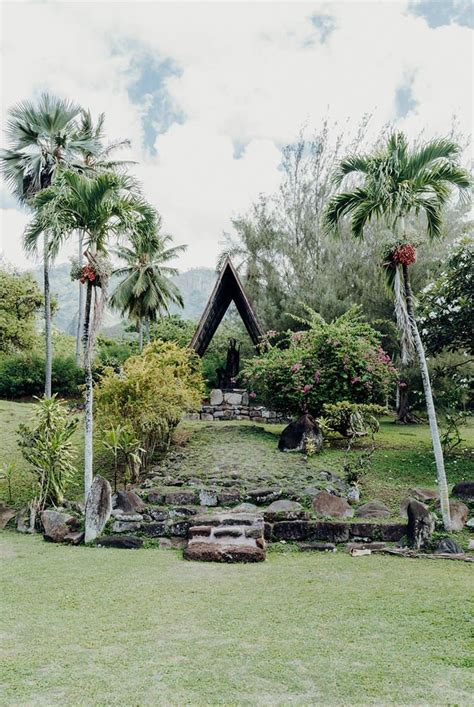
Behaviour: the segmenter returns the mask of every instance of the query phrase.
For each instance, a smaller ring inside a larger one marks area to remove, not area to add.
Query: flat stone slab
[[[265,550],[256,546],[243,545],[239,546],[235,544],[229,545],[205,543],[191,543],[184,551],[184,559],[189,560],[228,563],[249,563],[264,561],[266,556]]]
[[[195,521],[200,523],[190,527],[188,535],[189,539],[187,547],[184,552],[184,558],[188,560],[195,560],[219,562],[257,562],[265,559],[264,521],[261,515],[245,513],[223,513],[214,515],[200,516]]]

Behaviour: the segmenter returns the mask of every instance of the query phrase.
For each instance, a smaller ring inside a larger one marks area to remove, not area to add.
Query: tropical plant
[[[1,152],[0,159],[2,172],[14,195],[20,203],[29,205],[33,196],[53,183],[61,168],[72,166],[84,151],[95,152],[93,136],[82,133],[79,118],[82,109],[79,105],[44,93],[36,104],[30,101],[23,101],[9,110],[6,130],[9,148]],[[52,345],[51,340],[51,300],[49,278],[50,259],[49,234],[45,229],[41,234],[43,238],[44,317],[45,321],[45,396],[51,397]]]
[[[112,425],[102,431],[102,444],[108,451],[112,453],[114,460],[114,491],[117,492],[118,460],[122,445],[122,434],[124,428],[120,425]]]
[[[8,495],[8,503],[12,503],[13,499],[12,489],[13,485],[13,480],[16,468],[15,462],[6,462],[0,469],[0,481],[5,481],[6,483]]]
[[[21,424],[18,429],[19,445],[22,455],[31,466],[37,478],[38,489],[35,504],[36,509],[40,510],[49,505],[59,506],[64,502],[64,494],[68,483],[75,473],[73,444],[71,438],[77,428],[78,420],[71,417],[65,404],[58,400],[56,394],[49,398],[38,399],[38,405],[31,424]]]
[[[84,487],[86,499],[92,483],[93,469],[93,386],[92,365],[95,337],[101,322],[103,310],[107,300],[107,287],[110,270],[107,257],[110,241],[134,232],[140,221],[154,221],[154,213],[140,195],[133,180],[126,176],[108,172],[89,177],[65,170],[52,186],[37,194],[33,202],[36,212],[34,217],[25,230],[24,241],[26,249],[34,247],[38,234],[46,230],[51,234],[50,251],[55,253],[74,230],[83,231],[86,248],[85,255],[88,262],[79,272],[80,281],[87,283],[83,333],[85,386],[85,441],[84,464]]]
[[[195,353],[186,347],[181,347],[171,342],[154,341],[146,346],[141,355],[131,357],[125,361],[122,370],[118,373],[112,369],[106,369],[96,387],[95,397],[99,426],[120,425],[132,432],[141,450],[140,455],[143,466],[151,459],[156,449],[166,448],[171,438],[171,434],[185,412],[199,408],[203,394],[203,381],[200,372],[199,360]]]
[[[298,321],[307,328],[301,331],[290,332],[274,346],[268,341],[265,351],[246,362],[242,372],[242,381],[250,388],[253,395],[273,409],[287,414],[296,415],[307,412],[316,417],[322,414],[325,404],[339,402],[384,404],[388,393],[396,378],[395,370],[388,356],[380,345],[380,335],[368,324],[361,319],[359,308],[353,308],[331,323],[327,323],[313,310],[306,307],[309,317]]]
[[[115,270],[113,274],[122,278],[110,299],[110,304],[124,315],[136,320],[138,325],[140,353],[143,348],[143,323],[146,323],[148,344],[150,339],[150,322],[156,321],[160,314],[169,314],[169,303],[177,304],[182,307],[183,301],[178,289],[171,279],[178,271],[167,264],[186,248],[183,246],[166,247],[172,240],[170,235],[159,235],[159,219],[147,232],[146,227],[139,228],[131,235],[129,245],[119,247],[116,255],[127,264]]]
[[[40,310],[43,300],[41,293],[33,277],[28,273],[20,273],[1,268],[0,273],[0,353],[11,353],[15,351],[31,349],[36,338],[35,325],[36,313]]]
[[[323,417],[318,419],[324,428],[338,433],[342,436],[348,438],[366,435],[370,432],[374,433],[379,430],[379,424],[378,417],[382,415],[386,412],[385,408],[379,405],[374,404],[350,403],[346,400],[335,404],[327,403],[323,405]]]
[[[424,348],[415,317],[413,296],[408,267],[415,262],[416,256],[413,240],[408,231],[408,218],[422,212],[426,220],[426,233],[431,240],[442,235],[443,206],[449,201],[452,186],[466,191],[471,183],[469,174],[457,164],[461,147],[449,139],[433,140],[421,146],[410,150],[406,137],[400,132],[390,136],[382,148],[369,155],[352,155],[341,161],[334,175],[334,182],[339,188],[347,176],[359,175],[361,184],[331,197],[325,209],[325,223],[329,231],[337,233],[342,217],[350,216],[350,230],[354,238],[361,240],[369,223],[373,220],[383,222],[391,231],[392,239],[385,251],[384,268],[395,298],[395,311],[401,339],[402,362],[407,363],[416,351],[421,371],[435,459],[443,520],[446,530],[451,529],[448,492],[443,455]]]

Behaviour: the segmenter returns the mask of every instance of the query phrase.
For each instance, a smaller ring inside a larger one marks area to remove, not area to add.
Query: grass
[[[266,563],[251,566],[186,563],[176,551],[145,550],[136,552],[50,545],[35,537],[25,537],[4,532],[0,537],[2,615],[0,650],[3,690],[0,694],[1,705],[292,704],[470,704],[472,699],[472,656],[469,645],[469,621],[472,592],[472,567],[461,563],[373,556],[354,559],[345,554],[271,553]]]

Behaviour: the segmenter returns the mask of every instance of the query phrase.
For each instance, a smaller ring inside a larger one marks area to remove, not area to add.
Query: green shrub
[[[379,423],[377,417],[384,414],[385,410],[382,406],[371,404],[366,404],[350,403],[345,401],[334,404],[323,404],[323,416],[320,420],[328,430],[339,433],[342,436],[347,438],[359,435],[364,435],[370,432],[377,432],[379,429]]]
[[[284,348],[273,346],[269,341],[267,350],[259,356],[247,362],[243,371],[243,381],[251,390],[251,395],[276,410],[295,415],[307,412],[319,417],[325,404],[343,402],[363,404],[371,403],[384,404],[388,393],[396,378],[396,371],[388,356],[380,345],[380,335],[368,324],[361,320],[359,309],[353,308],[331,323],[327,323],[315,312],[309,309],[310,319],[300,320],[307,328],[298,332],[289,332],[283,342]]]
[[[95,389],[95,402],[98,421],[103,430],[119,425],[133,433],[144,451],[142,455],[144,464],[152,457],[155,449],[167,446],[172,432],[185,412],[199,407],[203,393],[203,384],[198,357],[190,349],[181,347],[171,342],[156,341],[146,346],[142,354],[128,359],[119,373],[110,368],[106,370]]]
[[[0,398],[7,398],[11,399],[25,397],[31,397],[42,394],[44,387],[44,357],[36,353],[18,353],[0,358]],[[79,395],[79,386],[82,382],[83,376],[81,369],[77,367],[74,357],[54,357],[52,368],[52,386],[54,391],[62,395],[71,396]]]

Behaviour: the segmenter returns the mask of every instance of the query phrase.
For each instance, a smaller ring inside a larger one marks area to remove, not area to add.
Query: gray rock
[[[104,536],[96,540],[96,545],[99,547],[108,547],[124,549],[138,549],[143,547],[143,539],[133,536],[127,536],[123,535],[115,536],[111,535],[109,536]]]
[[[466,528],[467,526],[470,530],[474,530],[474,517],[466,521]]]
[[[210,404],[213,406],[221,405],[224,399],[223,392],[221,389],[212,389],[210,395]]]
[[[96,539],[102,532],[111,515],[112,507],[112,490],[109,482],[104,478],[98,475],[94,479],[87,499],[85,511],[85,542],[87,543]]]
[[[241,512],[246,513],[250,513],[257,510],[257,506],[255,504],[251,503],[244,502],[239,504],[239,505],[232,509],[233,512],[239,513]]]
[[[64,537],[63,542],[68,544],[77,545],[81,544],[84,540],[84,531],[76,530],[78,531],[74,531],[67,533]]]
[[[118,520],[133,522],[138,522],[143,520],[143,514],[135,513],[126,513],[122,512],[118,509],[113,509],[110,515]]]
[[[217,506],[218,502],[218,497],[216,489],[201,489],[199,492],[199,499],[200,505],[205,506]]]
[[[114,507],[127,514],[140,513],[145,510],[146,506],[143,500],[133,491],[118,491],[115,495],[115,500]]]
[[[258,488],[253,490],[249,491],[248,495],[251,500],[252,501],[258,504],[266,504],[278,499],[281,495],[281,489],[269,488]]]
[[[464,552],[457,542],[450,538],[442,538],[434,551],[434,554],[464,554]]]
[[[165,503],[168,505],[174,505],[178,506],[195,503],[197,499],[197,495],[195,491],[178,490],[176,491],[170,491],[165,494]]]
[[[347,501],[352,505],[356,504],[359,502],[360,498],[360,492],[358,487],[356,486],[350,486],[348,491],[347,492]]]
[[[439,492],[436,490],[424,487],[417,487],[409,489],[408,494],[413,498],[418,501],[425,502],[439,499]]]
[[[359,517],[373,518],[388,517],[390,516],[390,510],[382,503],[378,501],[373,501],[364,504],[357,509],[355,515]]]
[[[336,546],[334,543],[324,542],[313,542],[309,543],[299,543],[298,546],[301,551],[315,551],[332,552],[336,552]]]
[[[0,529],[4,529],[10,520],[16,515],[16,511],[12,508],[8,507],[9,506],[0,505]]]
[[[31,505],[24,508],[19,511],[16,517],[16,523],[17,531],[23,533],[27,534],[31,534],[35,533],[35,523],[37,514],[36,509],[33,505]]]
[[[138,531],[141,527],[141,523],[135,522],[120,521],[116,520],[112,525],[112,531],[115,533],[127,533],[134,532]]]
[[[68,515],[52,510],[43,510],[40,516],[44,531],[44,538],[52,542],[62,542],[67,534],[73,529],[76,524],[76,519],[72,516]]]
[[[408,521],[407,532],[407,541],[409,546],[418,549],[425,547],[429,545],[435,528],[435,520],[432,514],[424,504],[416,500],[412,500],[408,505],[407,510]]]
[[[455,496],[465,502],[470,503],[474,503],[474,481],[469,481],[465,480],[457,483],[452,490],[452,495]]]
[[[468,506],[461,501],[450,499],[449,504],[451,523],[451,531],[460,531],[464,528],[469,514],[469,510]],[[440,510],[440,503],[438,500],[436,503],[436,508]]]
[[[287,500],[279,500],[273,502],[267,509],[264,514],[264,519],[270,522],[277,519],[285,520],[291,520],[303,517],[307,515],[304,510],[301,504],[295,501]]]
[[[319,515],[327,517],[341,517],[348,518],[354,516],[354,511],[345,499],[333,495],[325,491],[320,491],[313,500],[313,508]]]

